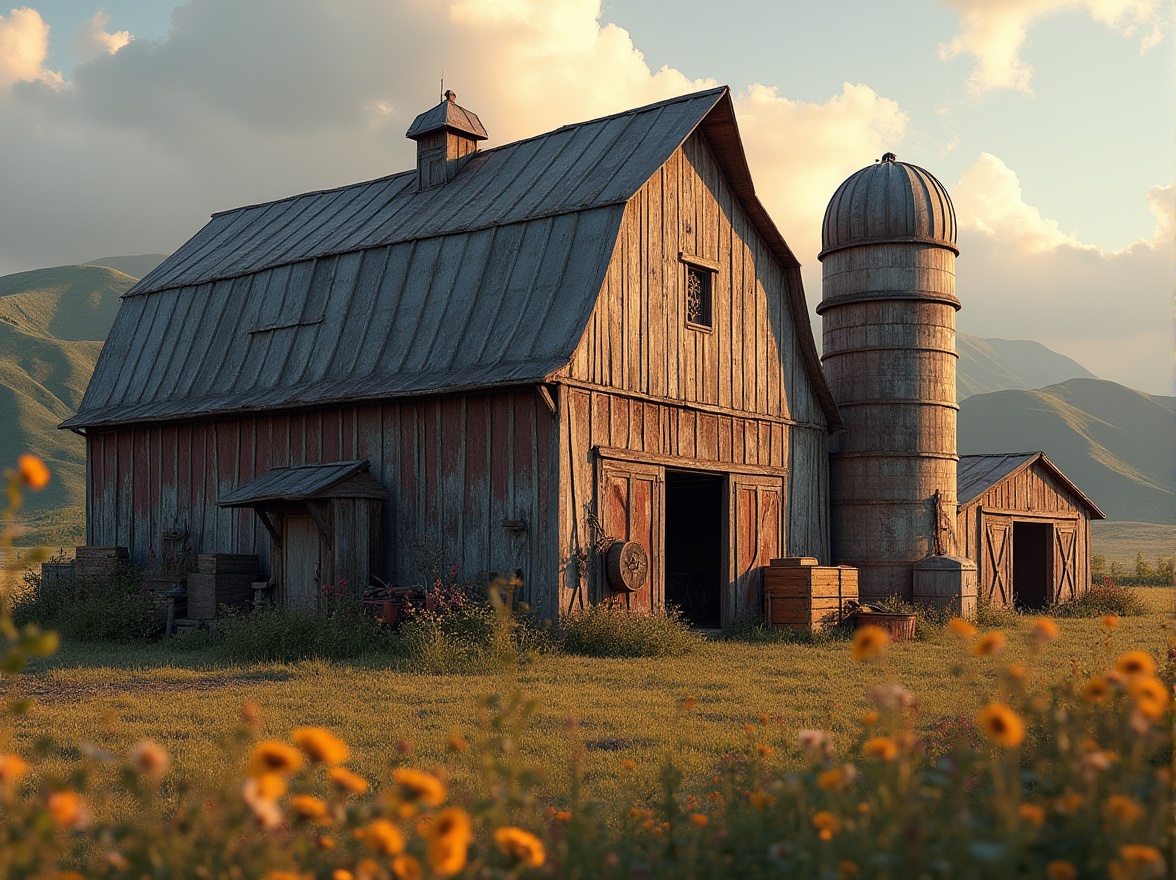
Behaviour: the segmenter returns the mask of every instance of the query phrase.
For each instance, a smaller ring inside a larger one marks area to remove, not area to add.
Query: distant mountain
[[[103,266],[114,269],[136,279],[142,278],[166,258],[165,254],[146,254],[137,255],[106,257],[91,261],[84,265],[91,266]]]
[[[1176,525],[1176,398],[1148,395],[1108,381],[1093,379],[1073,379],[1038,390],[1009,390],[972,396],[962,401],[958,423],[958,446],[960,454],[972,454],[1042,450],[1112,520]]]
[[[957,400],[962,400],[972,395],[1012,389],[1039,389],[1075,378],[1092,379],[1098,378],[1077,362],[1036,342],[1025,340],[985,339],[964,334],[957,334],[957,348],[960,357],[957,368]]]

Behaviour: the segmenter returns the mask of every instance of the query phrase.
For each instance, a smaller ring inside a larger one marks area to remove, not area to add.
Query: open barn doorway
[[[720,474],[667,471],[665,475],[665,596],[667,604],[679,608],[688,624],[701,628],[717,628],[721,626],[721,600],[723,580],[723,521],[724,481]]]
[[[1045,607],[1050,600],[1052,543],[1052,524],[1045,523],[1013,522],[1013,580],[1012,589],[1014,606],[1038,610]]]

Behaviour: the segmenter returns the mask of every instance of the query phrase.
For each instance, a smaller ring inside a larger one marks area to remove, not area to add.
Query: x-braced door
[[[1007,517],[983,514],[983,537],[981,581],[986,600],[993,604],[1007,607],[1012,605],[1012,521]]]
[[[1067,602],[1077,598],[1077,526],[1057,522],[1054,529],[1055,539],[1054,568],[1055,576],[1054,593],[1051,598],[1055,602]]]

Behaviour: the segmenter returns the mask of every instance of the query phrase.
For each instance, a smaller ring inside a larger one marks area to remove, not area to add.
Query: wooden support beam
[[[541,384],[536,386],[537,391],[539,395],[551,412],[553,418],[557,417],[557,409],[556,404],[548,388],[545,385]]]
[[[275,525],[270,518],[268,512],[260,508],[254,507],[254,511],[269,534],[275,546],[280,548],[282,545],[281,536]]]
[[[333,547],[334,543],[333,527],[329,519],[330,510],[329,503],[323,502],[318,502],[307,499],[306,504],[309,512],[329,545]]]

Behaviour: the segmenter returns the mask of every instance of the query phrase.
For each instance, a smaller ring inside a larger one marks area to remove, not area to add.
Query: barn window
[[[717,263],[681,253],[680,258],[685,265],[685,317],[687,325],[699,329],[709,329],[713,327],[713,300],[714,278],[718,267]]]

